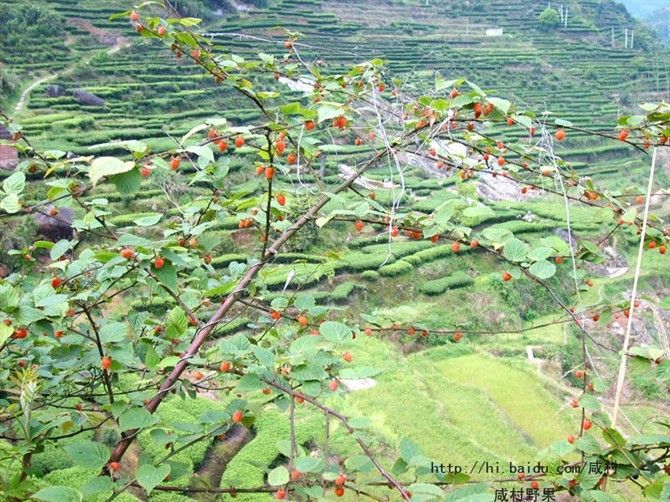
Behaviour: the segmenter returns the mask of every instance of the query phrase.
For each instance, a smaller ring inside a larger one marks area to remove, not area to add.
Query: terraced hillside
[[[336,306],[344,318],[359,319],[370,313],[391,323],[416,324],[431,330],[453,325],[474,333],[457,345],[448,336],[432,333],[425,337],[396,330],[379,337],[359,337],[353,355],[358,363],[386,371],[372,374],[364,387],[331,399],[346,414],[368,418],[380,433],[378,450],[388,464],[401,436],[409,436],[434,457],[465,466],[479,460],[527,463],[549,444],[574,432],[577,414],[568,404],[580,389],[572,373],[581,352],[572,328],[552,323],[561,316],[549,294],[522,277],[512,289],[504,287],[495,260],[478,248],[459,250],[406,236],[389,240],[379,225],[368,224],[357,232],[349,222],[337,222],[290,244],[292,248],[263,270],[267,302],[288,292],[311,292],[320,305]],[[634,205],[648,170],[648,157],[622,142],[603,142],[576,129],[613,133],[617,117],[642,102],[670,98],[668,52],[657,38],[616,3],[608,0],[563,1],[568,21],[560,26],[544,26],[539,19],[547,3],[503,0],[418,1],[273,0],[265,7],[252,6],[209,19],[206,29],[217,46],[240,56],[262,52],[284,57],[285,29],[305,34],[294,46],[300,56],[336,72],[352,61],[381,57],[388,60],[392,85],[405,90],[431,88],[438,73],[448,79],[463,76],[498,95],[510,96],[519,106],[569,120],[576,128],[555,150],[579,172],[617,191]],[[127,154],[126,140],[143,140],[155,151],[174,148],[176,139],[207,118],[225,119],[235,126],[259,118],[259,113],[223,87],[214,86],[186,57],[177,63],[169,49],[138,37],[127,19],[109,20],[110,16],[129,7],[128,1],[75,0],[52,2],[29,2],[49,13],[49,29],[29,43],[0,38],[0,70],[9,73],[15,89],[0,96],[0,107],[17,120],[36,147],[80,154]],[[188,447],[176,459],[190,476],[171,482],[176,486],[203,484],[259,486],[268,470],[284,460],[288,421],[283,413],[264,415],[233,457],[227,458],[223,439]],[[567,260],[551,283],[576,308],[598,308],[606,298],[623,303],[629,294],[637,235],[632,227],[607,238],[616,222],[610,211],[574,206],[570,209],[570,229],[578,239],[598,241],[617,250],[602,267],[583,271],[594,283],[582,287],[576,301]],[[468,192],[485,208],[468,223],[476,230],[495,221],[528,243],[565,241],[568,215],[561,197],[518,191],[489,177],[490,191]],[[111,221],[119,233],[134,231],[144,218],[178,216],[169,196],[187,197],[206,191],[200,183],[186,184],[193,167],[185,166],[178,174],[156,169],[150,177],[132,180],[142,188],[134,194],[106,180],[80,198],[83,205],[104,197],[115,216]],[[369,169],[359,190],[386,206],[394,202],[425,216],[466,188],[457,179],[416,164],[404,171],[403,187],[390,183],[387,168]],[[639,336],[646,342],[662,346],[670,310],[670,274],[666,258],[656,253],[647,255],[641,281],[645,297]],[[238,217],[215,221],[200,238],[202,249],[220,276],[262,248],[252,230],[240,228]],[[625,431],[657,432],[649,418],[664,414],[667,382],[640,376],[628,388]],[[232,398],[220,394],[189,400],[171,399],[159,410],[180,430],[207,423],[208,414],[224,408]],[[85,470],[55,448],[39,454],[34,471],[40,485],[57,484],[80,487]],[[323,150],[323,181],[339,181],[345,168],[373,151],[368,144],[352,145],[347,138],[335,137]],[[229,173],[227,184],[261,196],[263,185],[252,172],[250,147],[218,154],[218,166]],[[36,227],[30,216],[16,216],[3,230],[0,264],[11,270],[21,267],[21,259],[7,251],[31,245]],[[317,415],[300,409],[298,441],[306,447],[323,439]],[[610,405],[617,359],[596,351],[605,407]],[[161,318],[177,304],[168,296],[149,305],[138,297],[131,306]],[[600,323],[604,342],[620,347],[620,321],[608,314]],[[33,199],[40,200],[59,178],[28,173]],[[275,190],[279,192],[317,179],[312,175],[277,174]],[[345,457],[356,450],[351,438],[333,433],[333,456]],[[490,132],[505,140],[527,137],[524,128],[502,125]],[[220,336],[243,330],[255,320],[242,314],[220,331]],[[83,104],[73,91],[80,89],[101,98],[105,104]],[[179,494],[153,492],[150,501],[189,500]],[[147,437],[140,437],[133,459],[154,447]],[[635,47],[623,48],[623,30],[635,28]],[[619,500],[634,500],[637,495],[628,485],[616,490]],[[670,180],[670,170],[664,163],[656,183],[663,188]],[[654,199],[655,212],[670,214],[667,198]],[[119,437],[103,430],[94,439],[110,445]],[[339,202],[346,208],[361,200],[351,192]],[[17,3],[0,0],[0,20]],[[237,500],[267,500],[268,496],[239,494]],[[325,244],[336,243],[337,253],[324,254]],[[310,201],[290,200],[287,207],[300,207]],[[219,457],[226,470],[212,473]],[[133,493],[118,499],[138,500],[143,494]],[[259,393],[255,406],[269,400]]]

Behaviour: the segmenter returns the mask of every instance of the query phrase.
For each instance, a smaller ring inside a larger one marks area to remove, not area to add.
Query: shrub
[[[411,272],[413,269],[413,265],[404,260],[399,260],[389,265],[385,265],[379,268],[379,274],[386,277],[391,277],[400,275]]]
[[[451,275],[437,279],[425,282],[419,286],[419,291],[427,295],[438,295],[449,289],[453,289],[465,287],[474,284],[474,280],[464,272],[457,272]]]
[[[560,26],[560,17],[558,12],[554,8],[548,7],[540,14],[538,19],[543,26],[551,27]]]

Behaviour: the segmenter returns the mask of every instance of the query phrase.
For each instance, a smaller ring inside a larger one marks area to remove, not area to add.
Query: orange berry
[[[497,162],[498,165],[502,167],[502,166],[506,164],[506,161],[504,157],[498,157]]]
[[[170,166],[173,171],[175,171],[179,168],[181,161],[179,157],[172,157],[170,162]]]
[[[284,141],[277,141],[275,145],[275,146],[278,156],[282,156],[285,149],[286,145]]]
[[[584,430],[589,430],[592,426],[592,422],[588,419],[584,419],[583,423],[582,421],[582,426]]]
[[[309,121],[305,121],[304,125],[307,130],[309,131],[313,130],[316,126],[316,123],[312,120],[307,120]]]
[[[285,195],[280,193],[275,196],[277,202],[280,206],[284,206],[286,202],[286,197],[284,196]]]
[[[225,373],[230,371],[232,367],[232,365],[230,362],[226,361],[222,361],[220,365],[220,371]]]
[[[129,18],[130,16],[131,21],[135,22],[139,21],[140,17],[139,13],[137,11],[133,10],[130,14]]]
[[[197,370],[195,371],[194,371],[192,375],[195,380],[201,380],[204,378],[204,374],[201,371]]]
[[[308,320],[306,316],[304,315],[302,315],[298,317],[298,322],[300,326],[305,327],[308,325]]]
[[[338,386],[338,382],[336,379],[332,379],[329,383],[329,389],[334,392],[335,391],[337,390]]]
[[[290,153],[287,157],[287,163],[290,165],[295,165],[297,162],[297,155],[294,153]]]
[[[160,26],[157,31],[158,35],[158,36],[162,37],[166,35],[167,34],[167,30],[164,26]]]
[[[108,470],[111,472],[117,472],[120,470],[121,466],[119,462],[111,462],[107,464]]]
[[[234,143],[237,148],[241,148],[245,143],[245,141],[244,137],[240,136],[237,136],[234,141]]]
[[[53,288],[57,288],[61,286],[63,281],[59,277],[55,277],[51,280],[51,284]]]
[[[217,143],[218,148],[222,153],[227,151],[229,145],[226,141],[222,140]]]
[[[359,232],[363,230],[365,225],[363,221],[361,220],[357,220],[355,223],[355,229]]]
[[[165,262],[163,258],[159,256],[154,261],[154,266],[156,269],[160,269],[164,267]]]
[[[479,242],[476,240],[472,240],[470,243],[470,247],[473,249],[475,249],[479,246]]]
[[[502,280],[506,282],[510,281],[512,279],[512,275],[508,272],[504,272],[502,276]]]
[[[120,255],[125,259],[129,260],[133,258],[134,254],[135,254],[133,249],[131,248],[125,248],[121,250]]]
[[[346,362],[351,362],[353,358],[352,354],[349,352],[345,352],[344,354],[343,352],[342,359]]]
[[[111,367],[112,361],[111,357],[107,356],[104,356],[101,360],[101,366],[103,370],[107,370]]]
[[[451,248],[452,252],[457,253],[460,251],[460,243],[458,242],[453,242],[451,246]]]
[[[273,320],[278,321],[281,317],[281,313],[278,311],[274,310],[271,312],[271,316]]]
[[[620,131],[618,135],[618,139],[621,141],[626,141],[627,138],[629,134],[629,130],[628,129],[624,129]]]
[[[267,167],[266,169],[265,167],[264,173],[267,180],[271,180],[274,177],[275,173],[275,169],[271,167]]]
[[[241,422],[244,416],[242,411],[240,410],[236,410],[232,415],[232,420],[234,423],[238,423]]]
[[[568,435],[567,438],[568,443],[573,444],[574,444],[576,437],[572,435]]]
[[[663,255],[666,254],[666,247],[665,245],[661,245],[659,248],[659,253]]]
[[[454,342],[458,342],[462,339],[463,335],[462,332],[458,331],[457,331],[453,334],[453,338]]]
[[[558,141],[562,141],[565,139],[566,135],[565,131],[562,129],[558,129],[555,134],[555,136]]]

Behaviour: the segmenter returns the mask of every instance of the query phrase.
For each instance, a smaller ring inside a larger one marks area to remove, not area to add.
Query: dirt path
[[[42,84],[58,77],[62,74],[68,74],[73,70],[71,69],[64,72],[59,72],[43,77],[39,78],[34,81],[22,92],[18,101],[14,109],[14,115],[19,114],[23,109],[30,93],[36,88]],[[117,53],[122,49],[130,46],[132,44],[124,39],[114,44],[114,45],[105,51],[110,55]],[[84,60],[84,63],[90,62],[96,53],[94,53]]]
[[[23,109],[28,96],[35,88],[44,83],[57,77],[58,73],[52,74],[45,77],[40,78],[36,80],[27,87],[21,94],[19,100],[16,105],[14,111],[15,115],[21,112]]]

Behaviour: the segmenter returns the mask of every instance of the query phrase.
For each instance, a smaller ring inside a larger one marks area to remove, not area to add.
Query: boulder
[[[82,89],[75,89],[73,94],[80,104],[90,106],[105,107],[105,101],[101,98],[93,94]]]
[[[47,85],[45,91],[47,95],[47,96],[53,98],[60,97],[64,95],[65,95],[66,90],[63,86],[59,85]]]
[[[0,169],[7,170],[14,170],[19,163],[19,159],[18,152],[14,146],[8,145],[0,145]]]
[[[62,239],[72,239],[74,236],[74,230],[72,223],[74,216],[74,210],[70,208],[60,208],[55,216],[50,216],[53,206],[50,205],[45,207],[43,211],[34,215],[35,220],[37,224],[39,233],[49,240],[56,242]]]

